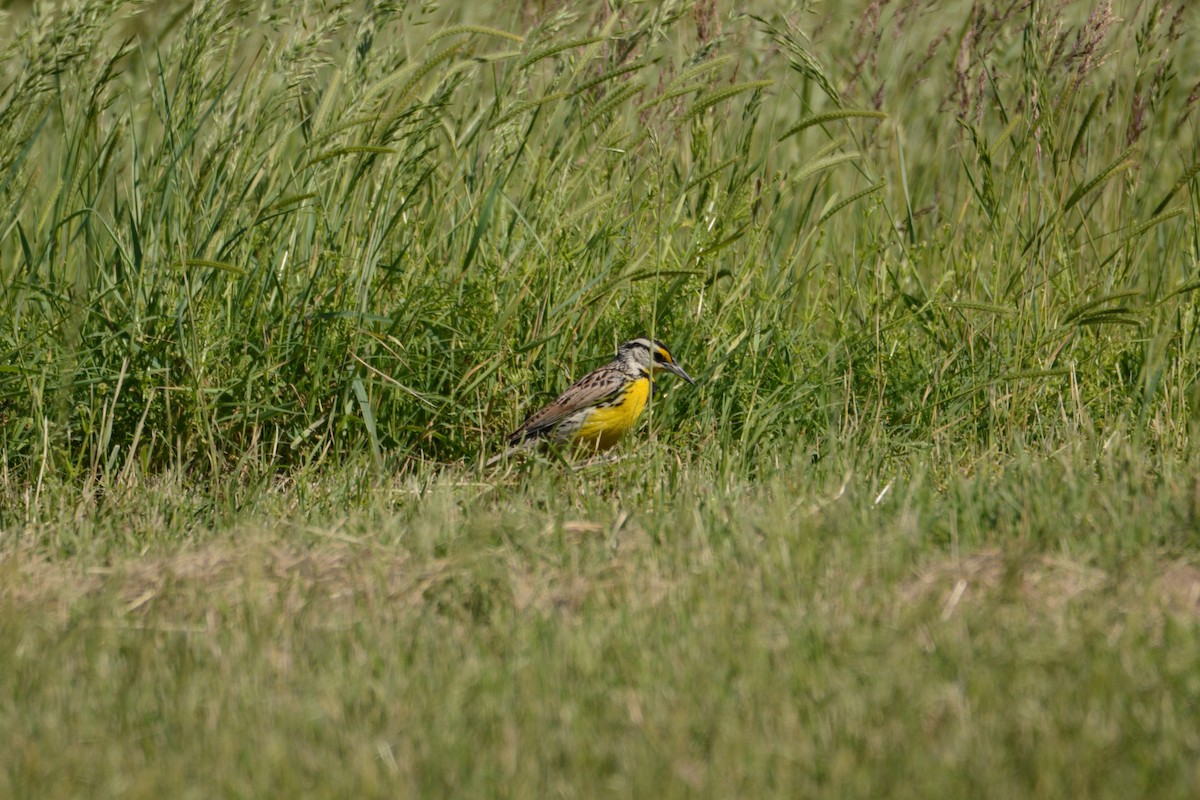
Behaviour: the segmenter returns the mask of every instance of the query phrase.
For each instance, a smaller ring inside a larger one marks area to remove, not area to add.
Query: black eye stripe
[[[640,338],[624,342],[619,348],[619,353],[628,353],[639,350],[645,350],[651,357],[651,362],[670,365],[675,363],[674,357],[670,353],[665,344],[656,339]]]

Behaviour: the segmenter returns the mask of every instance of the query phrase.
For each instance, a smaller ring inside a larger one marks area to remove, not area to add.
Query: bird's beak
[[[695,380],[690,376],[680,367],[676,364],[672,363],[662,363],[661,368],[682,378],[690,384],[695,384]]]

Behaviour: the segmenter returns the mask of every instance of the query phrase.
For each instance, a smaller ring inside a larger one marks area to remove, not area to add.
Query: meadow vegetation
[[[53,797],[281,796],[1194,797],[1200,790],[1200,317],[1200,10],[1183,1],[925,0],[766,3],[64,2],[0,10],[0,796]],[[629,338],[650,333],[665,341],[699,385],[662,381],[645,423],[610,462],[581,465],[537,455],[485,469],[506,431]]]

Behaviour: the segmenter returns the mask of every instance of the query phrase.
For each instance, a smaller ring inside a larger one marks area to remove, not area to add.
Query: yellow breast
[[[616,444],[624,433],[634,426],[646,406],[650,391],[650,379],[640,378],[631,382],[624,391],[611,405],[598,407],[592,410],[580,426],[574,441],[581,446],[601,450],[607,449]]]

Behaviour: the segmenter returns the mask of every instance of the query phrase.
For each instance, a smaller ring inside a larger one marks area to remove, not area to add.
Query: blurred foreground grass
[[[1130,471],[1125,448],[1096,459],[1080,453],[1020,460],[945,483],[921,473],[880,485],[829,466],[791,465],[752,485],[725,485],[696,466],[663,480],[676,456],[665,448],[571,477],[550,466],[512,486],[441,479],[373,485],[355,501],[342,495],[369,471],[313,479],[299,506],[328,504],[315,518],[300,508],[289,487],[262,496],[213,528],[181,519],[179,509],[196,504],[178,485],[165,484],[115,500],[80,526],[80,543],[146,541],[153,552],[105,559],[43,557],[37,547],[6,559],[0,605],[0,717],[5,721],[0,789],[8,796],[1191,796],[1198,786],[1200,569],[1195,554],[1197,480],[1185,465],[1157,480]],[[26,530],[57,537],[71,514]]]

